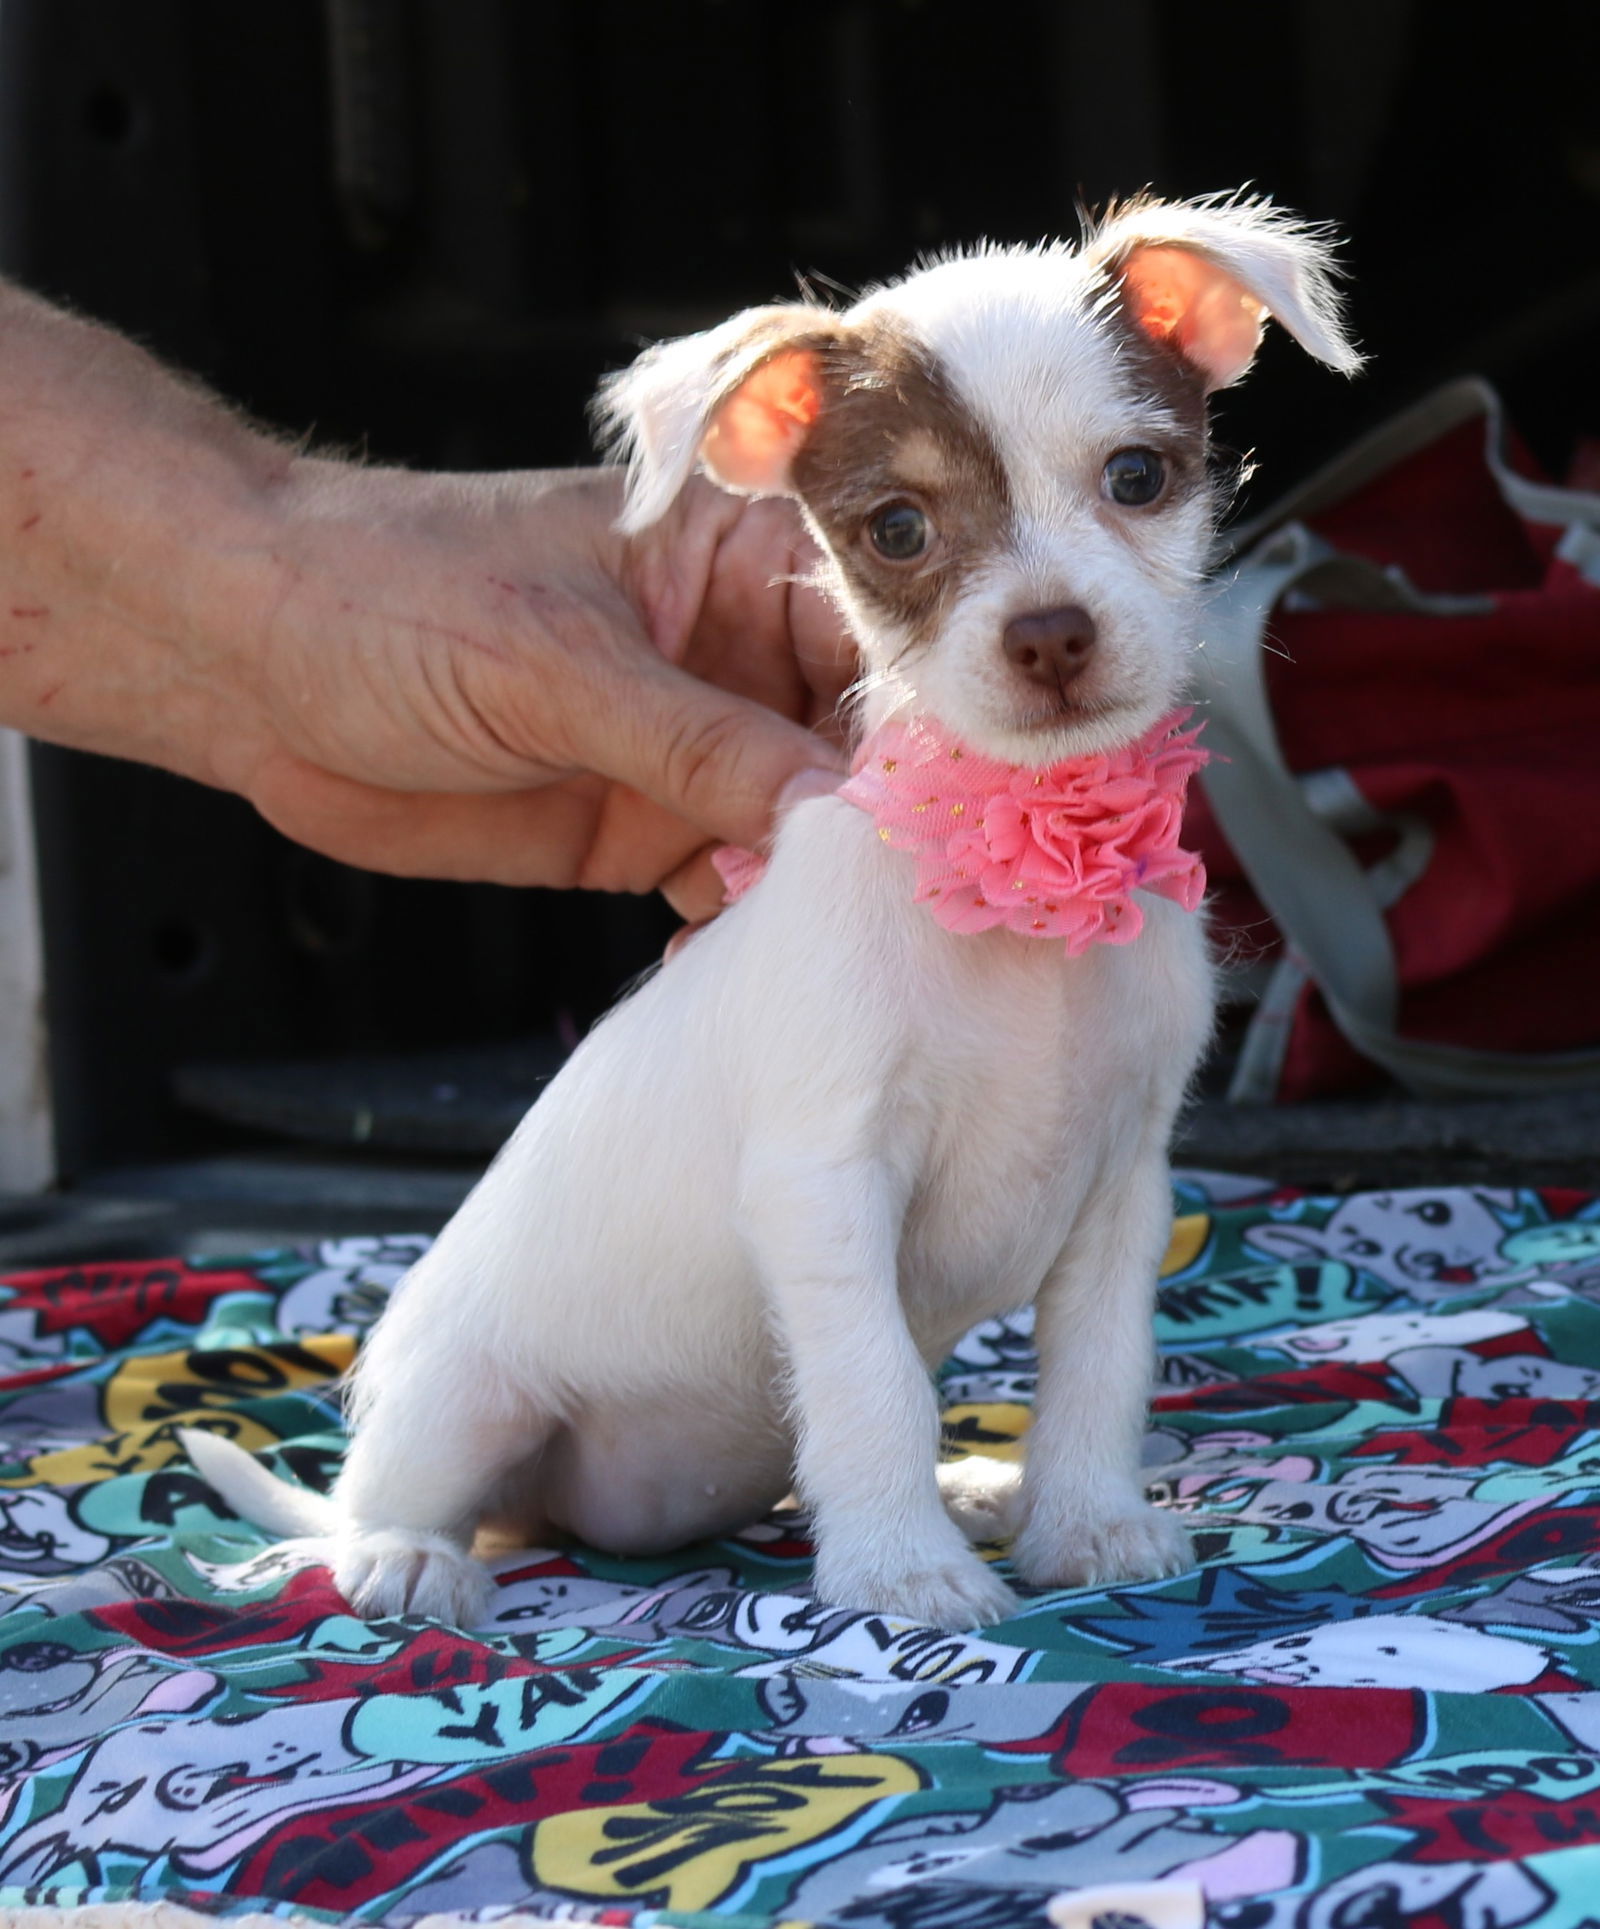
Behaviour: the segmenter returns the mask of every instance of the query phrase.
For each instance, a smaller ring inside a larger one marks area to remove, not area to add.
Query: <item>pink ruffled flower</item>
[[[884,841],[917,857],[916,897],[946,929],[964,933],[1004,927],[1024,935],[1063,938],[1069,955],[1078,956],[1093,942],[1126,943],[1139,934],[1143,919],[1133,893],[1148,890],[1194,911],[1202,899],[1206,879],[1201,861],[1178,844],[1188,779],[1208,760],[1183,710],[1165,718],[1137,743],[1112,753],[1064,760],[1043,770],[1016,766],[974,752],[927,721],[886,724],[862,747],[841,796],[870,812]],[[722,852],[715,859],[733,898],[749,887],[761,865],[746,853]]]

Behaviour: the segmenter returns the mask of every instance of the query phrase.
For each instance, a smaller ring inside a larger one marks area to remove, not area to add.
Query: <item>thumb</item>
[[[804,798],[835,790],[847,775],[843,757],[832,745],[766,707],[716,688],[658,658],[629,679],[609,715],[598,705],[591,714],[592,742],[582,747],[587,767],[637,790],[718,840],[752,848],[767,841],[781,812]]]

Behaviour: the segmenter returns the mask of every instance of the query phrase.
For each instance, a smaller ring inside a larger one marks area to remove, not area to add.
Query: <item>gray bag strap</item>
[[[1236,559],[1251,550],[1263,536],[1289,523],[1306,520],[1356,492],[1369,481],[1468,421],[1483,419],[1486,464],[1508,506],[1528,521],[1564,527],[1569,532],[1557,550],[1593,581],[1600,581],[1595,568],[1585,567],[1600,550],[1600,493],[1574,490],[1525,478],[1511,466],[1506,450],[1507,430],[1503,406],[1497,392],[1481,377],[1467,376],[1445,385],[1362,438],[1257,517],[1225,532],[1223,555]]]
[[[1497,396],[1480,380],[1454,383],[1357,445],[1244,534],[1254,545],[1213,590],[1197,660],[1196,691],[1205,706],[1211,762],[1202,776],[1213,813],[1290,949],[1250,1027],[1230,1096],[1240,1100],[1268,1099],[1276,1086],[1294,993],[1307,974],[1317,983],[1339,1028],[1360,1051],[1421,1096],[1537,1093],[1600,1084],[1600,1049],[1524,1056],[1401,1038],[1397,1030],[1398,972],[1383,912],[1424,870],[1429,842],[1419,825],[1370,812],[1363,822],[1344,772],[1295,778],[1283,756],[1267,697],[1262,655],[1272,613],[1290,593],[1322,607],[1454,616],[1491,609],[1492,598],[1418,592],[1401,571],[1337,552],[1293,517],[1312,514],[1465,420],[1484,418],[1490,468],[1510,505],[1527,519],[1566,525],[1561,551],[1581,569],[1587,556],[1600,570],[1600,497],[1529,482],[1511,470],[1504,455],[1504,423]],[[1379,823],[1399,831],[1400,846],[1375,872],[1364,871],[1341,833]]]

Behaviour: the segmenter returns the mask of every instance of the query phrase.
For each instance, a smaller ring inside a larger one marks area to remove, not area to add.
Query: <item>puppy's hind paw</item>
[[[819,1557],[815,1586],[816,1597],[832,1605],[906,1619],[921,1625],[950,1630],[967,1630],[994,1624],[1017,1611],[1018,1603],[1009,1586],[963,1545],[958,1558],[913,1560],[901,1565],[880,1560],[830,1561]]]
[[[448,1537],[435,1533],[397,1528],[354,1529],[341,1538],[333,1569],[335,1583],[356,1614],[368,1619],[405,1615],[434,1619],[463,1629],[481,1625],[495,1584],[486,1569]]]
[[[1033,1585],[1060,1587],[1088,1587],[1162,1579],[1185,1572],[1194,1565],[1193,1547],[1187,1530],[1177,1516],[1142,1502],[1125,1510],[1098,1517],[1082,1518],[1058,1525],[1033,1516],[1013,1547],[1012,1560],[1018,1575]]]
[[[936,1472],[940,1494],[949,1515],[970,1541],[983,1542],[1006,1540],[1015,1534],[1021,1522],[1022,1465],[977,1454],[940,1464]]]

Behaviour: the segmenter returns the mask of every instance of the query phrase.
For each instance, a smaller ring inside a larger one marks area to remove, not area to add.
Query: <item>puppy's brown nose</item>
[[[1049,689],[1060,689],[1081,674],[1094,650],[1096,634],[1093,618],[1081,606],[1066,606],[1052,610],[1032,612],[1012,618],[1003,631],[1002,646],[1007,659],[1032,681]]]

